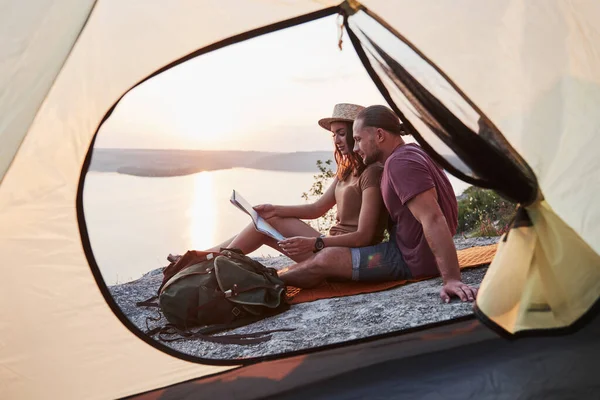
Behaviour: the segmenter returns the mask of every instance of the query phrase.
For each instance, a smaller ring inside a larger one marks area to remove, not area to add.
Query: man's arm
[[[441,298],[447,303],[452,295],[456,295],[463,301],[474,301],[478,290],[469,286],[461,282],[461,273],[459,267],[457,255],[453,240],[444,215],[437,201],[437,192],[435,188],[431,188],[417,195],[406,203],[413,216],[422,224],[424,233],[427,241],[435,257],[444,284],[440,294]]]

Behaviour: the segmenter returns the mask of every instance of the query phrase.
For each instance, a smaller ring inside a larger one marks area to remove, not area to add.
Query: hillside
[[[319,159],[324,161],[328,159],[333,159],[333,154],[330,152],[321,151],[319,152],[309,152],[279,153],[266,155],[258,159],[250,165],[250,168],[285,171],[317,172],[316,163]]]
[[[94,150],[90,167],[90,171],[107,172],[116,172],[133,175],[144,176],[174,176],[192,174],[198,172],[234,168],[249,168],[280,171],[305,172],[317,172],[316,163],[318,159],[325,160],[332,157],[332,153],[325,151],[284,153],[247,151],[223,151],[136,149],[112,149],[100,148]]]

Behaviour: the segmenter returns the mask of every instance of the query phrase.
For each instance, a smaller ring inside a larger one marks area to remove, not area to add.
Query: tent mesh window
[[[537,195],[537,182],[534,174],[523,160],[512,148],[491,121],[431,62],[399,34],[387,26],[383,20],[363,9],[350,16],[345,23],[353,44],[367,70],[389,104],[402,120],[408,133],[414,136],[421,145],[445,168],[456,176],[471,184],[496,190],[505,197],[513,201],[526,204],[531,203]]]

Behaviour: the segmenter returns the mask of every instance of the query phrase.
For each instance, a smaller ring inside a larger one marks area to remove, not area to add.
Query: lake
[[[205,249],[219,243],[236,234],[250,222],[250,218],[229,202],[233,188],[253,204],[267,203],[288,205],[305,203],[301,195],[311,187],[314,173],[286,172],[237,168],[224,170],[202,172],[191,175],[163,178],[133,176],[111,172],[88,172],[84,190],[84,212],[93,253],[107,284],[124,283],[138,278],[149,271],[168,264],[166,257],[169,253],[182,254],[189,249]],[[280,254],[266,245],[250,255],[274,256]],[[450,177],[455,193],[459,194],[469,185],[451,176]]]

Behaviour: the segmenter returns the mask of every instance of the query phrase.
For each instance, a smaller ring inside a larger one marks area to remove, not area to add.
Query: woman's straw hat
[[[344,122],[353,122],[360,111],[362,111],[365,107],[358,105],[345,103],[335,104],[334,108],[333,113],[331,118],[324,118],[318,121],[318,124],[326,130],[330,130],[331,124],[333,122],[341,121]]]

